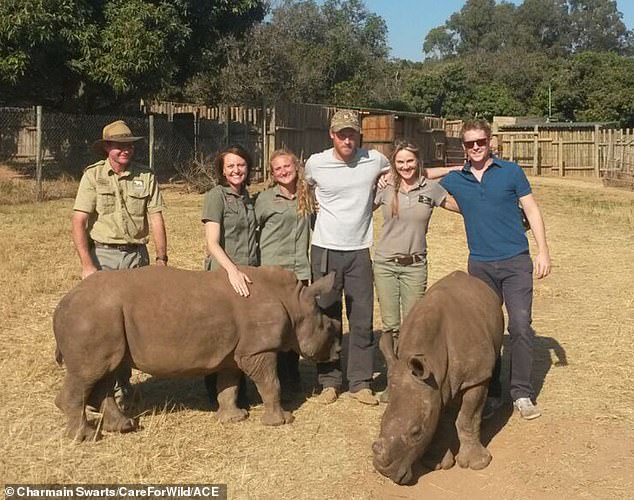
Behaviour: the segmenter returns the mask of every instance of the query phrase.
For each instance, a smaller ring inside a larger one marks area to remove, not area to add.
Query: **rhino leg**
[[[102,419],[101,423],[103,431],[114,432],[130,432],[137,429],[138,425],[136,420],[126,417],[114,400],[113,395],[113,391],[115,380],[115,373],[109,373],[99,380],[92,390],[88,402],[93,408],[98,408],[102,415]]]
[[[264,405],[264,413],[260,421],[265,425],[275,426],[290,423],[295,419],[291,413],[283,410],[280,403],[281,398],[280,391],[280,383],[277,374],[277,353],[273,352],[265,352],[253,356],[243,357],[239,360],[240,366],[243,370],[255,383]]]
[[[248,417],[248,411],[244,409],[240,408],[236,405],[238,392],[241,376],[241,372],[237,370],[223,370],[218,373],[216,385],[217,389],[218,410],[217,417],[222,423],[232,423],[244,420]]]
[[[99,430],[90,424],[86,419],[85,406],[92,389],[93,384],[87,383],[77,376],[67,372],[61,389],[55,400],[56,406],[62,410],[67,418],[67,436],[79,442],[99,439]]]
[[[489,451],[481,444],[480,435],[481,413],[486,399],[487,389],[486,385],[479,385],[468,389],[463,393],[462,404],[456,422],[456,427],[460,443],[460,449],[457,457],[457,461],[460,467],[477,470],[485,468],[490,462],[492,457]]]

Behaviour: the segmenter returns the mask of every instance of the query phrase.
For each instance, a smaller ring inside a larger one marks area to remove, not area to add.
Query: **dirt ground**
[[[141,431],[126,435],[105,434],[101,441],[76,445],[64,438],[64,421],[53,401],[63,378],[63,369],[55,366],[51,320],[53,309],[63,294],[79,281],[79,267],[70,238],[71,199],[0,207],[0,309],[2,340],[0,347],[0,476],[5,483],[228,483],[229,499],[518,499],[634,499],[634,208],[634,193],[605,188],[596,182],[533,177],[534,190],[544,212],[553,261],[553,275],[535,283],[534,322],[536,333],[534,379],[543,416],[532,422],[523,421],[507,406],[496,418],[483,425],[483,437],[494,457],[491,465],[480,472],[457,468],[433,473],[419,466],[416,481],[412,486],[396,486],[372,468],[371,442],[377,437],[383,407],[366,407],[344,397],[327,408],[300,399],[291,404],[297,421],[281,428],[265,428],[258,422],[263,408],[255,405],[248,420],[237,425],[218,424],[206,400],[201,380],[157,380],[135,371],[136,402],[133,413],[140,417]],[[199,219],[202,196],[181,194],[175,187],[164,190],[170,210],[166,213],[171,265],[198,270],[203,258],[202,228]],[[461,217],[437,209],[432,219],[429,237],[430,283],[456,269],[465,269],[467,253]],[[301,365],[306,395],[310,396],[315,380],[313,365]],[[383,389],[384,377],[379,375],[376,389]],[[375,326],[380,329],[380,316],[375,308]]]

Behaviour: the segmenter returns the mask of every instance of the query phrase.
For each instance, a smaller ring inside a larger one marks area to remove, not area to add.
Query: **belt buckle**
[[[414,257],[410,255],[407,256],[397,257],[396,256],[396,260],[399,265],[404,266],[408,266],[414,263]]]

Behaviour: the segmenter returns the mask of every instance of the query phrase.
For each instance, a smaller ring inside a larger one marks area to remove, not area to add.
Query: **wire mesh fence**
[[[157,174],[164,176],[172,175],[178,166],[190,163],[196,156],[200,156],[203,150],[185,130],[176,123],[160,117],[148,116],[81,115],[49,112],[41,112],[40,130],[37,126],[37,108],[0,108],[0,163],[7,164],[26,175],[35,177],[36,168],[39,160],[42,166],[42,174],[44,178],[52,178],[64,173],[78,178],[85,167],[103,158],[103,153],[92,148],[93,143],[102,137],[102,130],[105,125],[119,119],[125,120],[135,135],[144,137],[135,150],[135,161],[151,166]]]

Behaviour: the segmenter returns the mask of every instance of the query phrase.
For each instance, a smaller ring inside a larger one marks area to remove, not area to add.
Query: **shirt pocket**
[[[104,184],[97,184],[96,189],[96,210],[98,214],[109,214],[115,212],[116,202],[116,196],[114,190],[110,185]]]
[[[149,193],[145,192],[133,192],[127,194],[127,205],[128,211],[131,215],[138,216],[144,216],[146,211],[147,202],[149,197]]]

